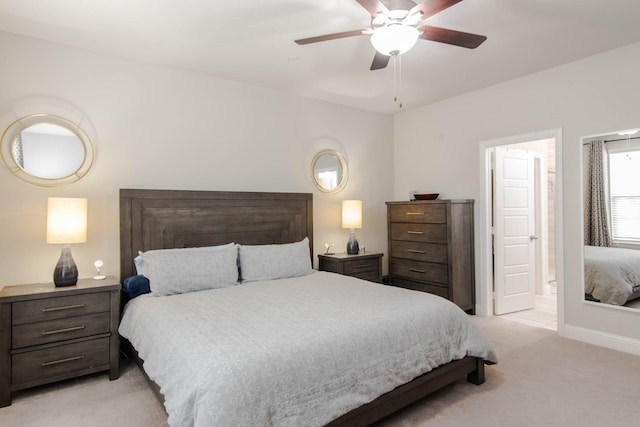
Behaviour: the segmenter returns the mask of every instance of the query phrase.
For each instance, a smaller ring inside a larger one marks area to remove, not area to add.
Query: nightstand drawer
[[[64,319],[59,319],[13,326],[12,331],[12,348],[19,348],[49,343],[110,332],[110,313],[106,312],[82,316],[77,316]]]
[[[343,274],[355,276],[360,273],[374,271],[378,272],[379,268],[379,259],[375,258],[370,258],[368,259],[357,259],[346,261],[344,263],[344,270]]]
[[[42,383],[71,376],[71,374],[95,368],[108,369],[109,361],[109,338],[103,338],[72,344],[58,346],[45,349],[15,354],[12,357],[12,384],[17,385],[36,381]]]
[[[389,205],[389,218],[391,222],[402,222],[425,223],[446,223],[446,208],[445,204],[434,204],[406,203],[408,204],[394,205]]]
[[[379,283],[382,281],[382,274],[381,261],[383,254],[374,252],[368,252],[366,253],[349,255],[345,253],[333,254],[319,254],[319,270],[341,274]]]
[[[447,243],[447,230],[446,225],[442,224],[392,223],[390,226],[390,234],[389,238],[392,240],[398,240],[420,242],[440,243],[445,244]]]
[[[100,292],[95,293],[62,297],[46,298],[28,301],[17,302],[13,304],[13,312],[12,316],[14,325],[64,318],[94,313],[107,312],[110,310],[110,302],[108,293]]]

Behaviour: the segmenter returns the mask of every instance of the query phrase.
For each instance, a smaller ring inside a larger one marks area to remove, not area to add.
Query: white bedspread
[[[125,309],[119,333],[131,341],[144,361],[145,372],[162,388],[170,426],[320,426],[442,364],[471,355],[495,362],[496,358],[489,344],[459,308],[448,301],[433,295],[386,286],[325,272],[315,272],[307,276],[291,279],[249,283],[227,288],[160,297],[145,295],[130,301]]]
[[[619,305],[625,304],[630,296],[640,288],[640,251],[632,249],[604,247],[585,246],[584,252],[585,276],[585,292],[604,303]]]

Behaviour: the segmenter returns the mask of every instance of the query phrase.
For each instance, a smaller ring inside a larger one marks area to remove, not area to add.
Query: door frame
[[[562,128],[556,128],[542,131],[482,141],[479,144],[480,179],[479,220],[478,234],[480,247],[478,285],[476,291],[477,300],[476,313],[482,316],[488,317],[493,316],[493,263],[491,214],[492,210],[492,187],[491,148],[498,146],[510,145],[534,140],[555,139],[556,180],[554,190],[555,236],[558,333],[562,335],[564,331],[564,296],[563,251],[562,158]]]
[[[548,230],[548,205],[547,201],[548,195],[547,183],[548,169],[546,158],[539,154],[534,152],[534,168],[535,192],[534,196],[536,209],[535,230],[536,235],[545,237],[537,240],[535,245],[536,257],[536,295],[550,295],[550,290],[548,283],[544,283],[542,279],[548,277],[548,245],[549,241]]]

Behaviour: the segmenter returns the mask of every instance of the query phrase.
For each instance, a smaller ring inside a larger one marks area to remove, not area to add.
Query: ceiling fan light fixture
[[[382,54],[389,56],[393,56],[403,54],[412,48],[418,39],[420,34],[416,27],[399,24],[391,24],[375,30],[370,39],[373,46],[376,50]]]

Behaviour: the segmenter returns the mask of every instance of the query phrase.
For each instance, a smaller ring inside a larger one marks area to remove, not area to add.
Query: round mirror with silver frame
[[[50,114],[32,114],[18,119],[13,122],[4,130],[0,143],[0,153],[3,161],[10,171],[17,177],[32,184],[48,187],[72,183],[83,177],[91,168],[94,158],[94,149],[89,137],[80,126],[61,116]]]
[[[330,149],[326,149],[317,153],[313,158],[311,165],[311,173],[313,181],[316,186],[321,192],[334,193],[340,192],[345,187],[348,180],[348,166],[345,158],[340,152]]]

